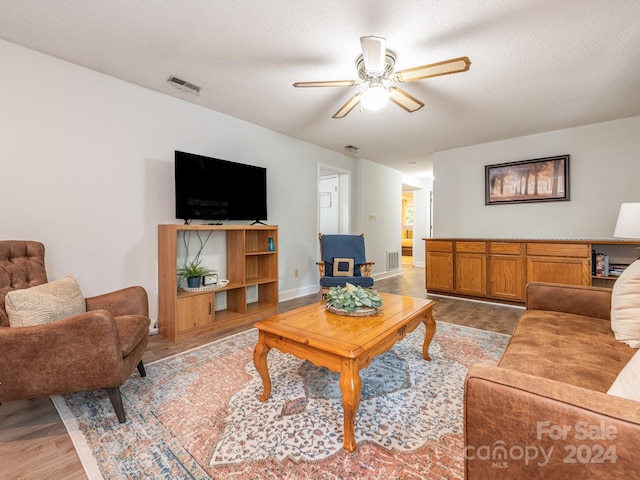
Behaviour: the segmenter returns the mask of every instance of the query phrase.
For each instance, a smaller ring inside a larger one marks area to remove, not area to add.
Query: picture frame
[[[569,201],[569,163],[570,155],[556,156],[497,164],[485,165],[485,205],[491,205],[561,201]]]
[[[202,284],[205,286],[217,285],[219,280],[218,275],[217,273],[210,273],[212,274],[202,276]]]

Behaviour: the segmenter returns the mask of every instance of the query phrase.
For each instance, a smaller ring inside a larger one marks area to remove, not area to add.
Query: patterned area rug
[[[461,479],[463,475],[462,397],[464,377],[469,366],[476,363],[495,364],[506,346],[508,336],[438,322],[436,334],[430,348],[431,363],[420,357],[425,328],[421,326],[361,372],[362,398],[355,424],[357,449],[353,454],[343,450],[343,414],[337,374],[273,349],[267,358],[273,386],[270,398],[265,403],[258,401],[263,385],[252,363],[252,352],[257,340],[257,330],[251,330],[148,365],[146,379],[133,375],[121,389],[127,417],[126,424],[118,424],[106,393],[100,391],[74,394],[53,399],[66,423],[90,478],[121,479],[179,479],[183,478],[288,479]]]

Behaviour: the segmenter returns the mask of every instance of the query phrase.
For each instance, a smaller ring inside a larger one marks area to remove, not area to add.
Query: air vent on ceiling
[[[359,147],[357,147],[352,145],[348,145],[344,147],[345,149],[346,150],[353,153],[357,153],[359,151]]]
[[[200,93],[201,87],[191,83],[185,81],[174,76],[170,76],[167,81],[174,87],[186,92],[197,96]]]

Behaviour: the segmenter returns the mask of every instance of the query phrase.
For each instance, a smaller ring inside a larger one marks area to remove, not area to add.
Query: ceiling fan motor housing
[[[384,69],[381,75],[375,75],[385,78],[390,78],[393,72],[395,67],[396,55],[392,52],[388,50],[385,50],[385,62]],[[356,60],[356,66],[358,73],[359,78],[366,81],[372,78],[376,78],[371,73],[366,70],[365,65],[364,59],[364,55],[360,55]]]

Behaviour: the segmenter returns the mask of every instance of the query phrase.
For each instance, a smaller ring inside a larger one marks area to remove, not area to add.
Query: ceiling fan
[[[363,53],[356,59],[356,64],[359,80],[345,80],[302,82],[293,83],[293,87],[348,87],[364,85],[366,89],[354,95],[334,114],[332,118],[343,118],[360,103],[364,109],[375,110],[382,108],[389,100],[411,113],[423,107],[424,103],[392,84],[397,83],[404,83],[437,76],[463,72],[469,69],[471,62],[466,56],[394,72],[396,55],[385,47],[386,42],[385,38],[374,36],[364,36],[360,38]]]

